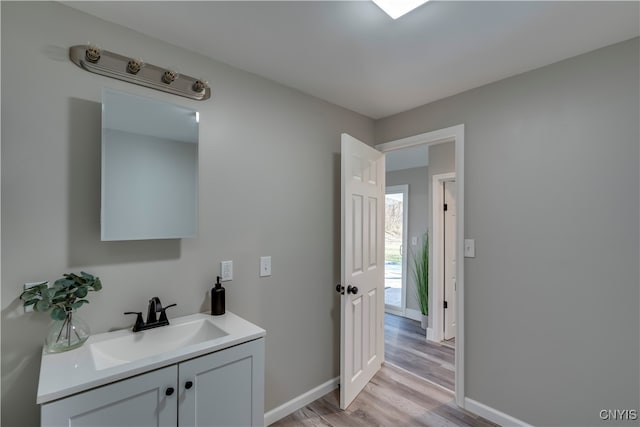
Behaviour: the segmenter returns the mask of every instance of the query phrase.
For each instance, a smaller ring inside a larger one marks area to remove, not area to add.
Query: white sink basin
[[[180,349],[187,346],[201,343],[227,336],[228,333],[216,326],[207,319],[200,318],[189,322],[170,325],[120,336],[89,344],[90,353],[96,370],[101,370]]]
[[[73,350],[59,353],[48,353],[44,350],[41,360],[37,399],[37,404],[44,404],[88,390],[208,354],[229,348],[233,346],[264,337],[265,330],[228,311],[224,315],[212,316],[207,313],[197,313],[170,319],[171,325],[134,333],[130,330],[120,330],[92,335],[82,346]]]

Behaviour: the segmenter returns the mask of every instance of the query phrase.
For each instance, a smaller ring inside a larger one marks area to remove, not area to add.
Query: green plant
[[[413,273],[416,285],[416,293],[421,312],[424,316],[428,315],[428,305],[429,299],[428,288],[429,266],[429,241],[428,234],[425,233],[422,240],[422,245],[413,257]]]
[[[56,280],[52,286],[48,288],[48,282],[43,282],[34,287],[26,290],[20,295],[20,299],[24,301],[24,307],[33,306],[34,310],[40,312],[44,312],[51,310],[50,316],[55,320],[65,320],[67,313],[84,305],[90,303],[86,298],[90,291],[99,291],[103,288],[99,278],[81,271],[81,275],[77,275],[73,273],[64,274],[63,278]]]

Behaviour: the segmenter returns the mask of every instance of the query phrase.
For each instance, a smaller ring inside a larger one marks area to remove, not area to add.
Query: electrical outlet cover
[[[221,262],[220,273],[221,281],[231,281],[233,278],[233,262],[231,261],[223,261]]]
[[[260,277],[264,277],[271,276],[271,256],[264,256],[260,258],[260,271],[259,275]]]

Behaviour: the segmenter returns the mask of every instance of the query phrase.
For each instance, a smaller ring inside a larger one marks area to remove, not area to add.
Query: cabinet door
[[[196,426],[201,427],[264,426],[264,339],[259,339],[179,364],[179,379],[180,399],[178,414],[180,427]]]
[[[125,427],[175,426],[177,418],[177,400],[178,390],[175,390],[177,377],[177,365],[165,368],[74,395],[42,406],[42,426],[95,427],[114,426]],[[171,395],[166,394],[170,388],[175,389]]]

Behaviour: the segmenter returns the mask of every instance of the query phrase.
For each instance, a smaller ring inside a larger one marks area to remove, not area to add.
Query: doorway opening
[[[406,255],[408,223],[408,185],[386,186],[385,199],[385,257],[384,264],[385,312],[404,316],[406,305],[407,259]]]
[[[433,170],[429,173],[435,184],[437,176],[440,189],[435,192],[431,182],[424,183],[430,188],[429,202],[430,206],[427,231],[430,242],[430,289],[428,327],[425,337],[439,345],[450,345],[455,343],[454,368],[454,391],[457,405],[464,407],[464,312],[455,307],[463,307],[464,287],[464,263],[462,262],[464,211],[464,124],[453,127],[397,140],[378,145],[377,149],[386,154],[399,150],[421,146],[431,148],[444,147],[446,143],[455,148],[452,161],[453,169],[445,172]],[[416,315],[405,305],[405,316],[411,318]],[[405,303],[411,293],[410,285],[405,285]],[[414,231],[409,231],[409,241],[413,239]],[[448,200],[447,207],[448,213],[444,209],[444,199]],[[435,214],[436,210],[440,210],[439,215]]]

